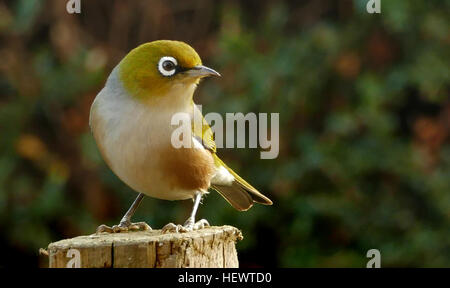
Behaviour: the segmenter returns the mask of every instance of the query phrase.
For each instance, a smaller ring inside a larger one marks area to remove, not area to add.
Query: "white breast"
[[[99,148],[105,160],[116,175],[133,189],[137,191],[156,198],[171,200],[178,200],[191,198],[196,191],[178,191],[168,186],[165,176],[161,172],[158,166],[160,154],[157,152],[167,145],[171,145],[170,138],[173,128],[170,124],[171,116],[177,112],[192,113],[191,98],[185,93],[194,93],[195,85],[186,86],[182,84],[175,86],[171,94],[166,96],[157,104],[149,106],[139,102],[128,95],[118,80],[117,66],[111,74],[105,86],[97,96],[91,108],[90,125]],[[169,99],[171,103],[164,103],[165,99]]]

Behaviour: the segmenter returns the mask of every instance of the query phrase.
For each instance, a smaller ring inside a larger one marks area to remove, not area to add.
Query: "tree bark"
[[[55,268],[75,267],[88,268],[112,267],[117,268],[139,267],[158,268],[204,267],[227,268],[238,268],[238,261],[235,243],[243,238],[240,230],[231,226],[222,226],[220,227],[208,227],[200,230],[184,233],[174,233],[162,234],[160,230],[134,232],[110,234],[104,233],[81,236],[52,243],[48,246],[49,260],[49,268]]]

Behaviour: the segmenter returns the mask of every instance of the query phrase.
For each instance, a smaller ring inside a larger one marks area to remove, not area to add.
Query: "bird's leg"
[[[195,230],[194,227],[196,225],[200,225],[199,222],[203,221],[203,223],[208,224],[205,226],[209,226],[208,222],[204,219],[203,219],[196,223],[195,221],[195,217],[202,197],[202,194],[199,192],[197,192],[194,199],[194,205],[190,216],[185,222],[183,226],[184,227],[187,229]],[[202,226],[196,229],[200,229],[204,227],[205,225]]]
[[[141,202],[145,194],[139,193],[139,194],[131,206],[122,218],[119,224],[111,227],[107,226],[103,224],[98,227],[96,233],[106,232],[109,233],[117,233],[129,231],[144,230],[151,230],[151,227],[147,223],[143,222],[132,223],[131,218],[134,214]]]
[[[203,193],[199,192],[198,191],[195,195],[194,200],[194,205],[190,216],[183,225],[176,225],[172,223],[170,223],[166,225],[162,228],[162,232],[165,233],[174,232],[178,233],[179,232],[187,232],[201,229],[205,227],[210,226],[207,220],[206,219],[202,219],[196,222],[195,221],[196,212],[197,212]]]

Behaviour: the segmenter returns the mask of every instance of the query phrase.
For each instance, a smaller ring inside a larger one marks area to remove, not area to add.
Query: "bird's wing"
[[[218,192],[236,209],[242,211],[248,210],[253,204],[255,202],[266,205],[272,205],[272,201],[261,193],[242,178],[224,163],[216,154],[216,144],[215,144],[213,132],[206,120],[202,117],[202,127],[197,127],[192,124],[192,131],[193,137],[203,145],[203,147],[212,153],[217,170],[216,174],[211,181],[211,187]]]
[[[267,197],[261,193],[237,174],[230,168],[215,154],[214,155],[216,166],[219,167],[217,174],[211,181],[211,187],[220,193],[232,206],[238,210],[243,211],[247,210],[252,207],[253,203],[255,202],[266,205],[272,205],[272,201]],[[233,176],[231,181],[223,181],[223,179],[227,179],[224,174]]]
[[[204,115],[198,114],[201,115],[202,123],[201,127],[196,127],[201,125],[194,125],[195,121],[192,121],[192,133],[193,137],[201,143],[205,149],[209,150],[211,153],[215,154],[216,152],[216,144],[215,144],[213,132],[208,123],[203,116]],[[200,114],[199,110],[195,112]],[[194,108],[197,109],[197,107]]]

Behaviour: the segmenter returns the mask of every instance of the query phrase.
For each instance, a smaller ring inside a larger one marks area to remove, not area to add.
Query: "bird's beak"
[[[201,78],[205,77],[214,76],[220,77],[221,75],[216,71],[208,67],[202,65],[198,65],[186,71],[185,73],[189,75],[189,76]]]

